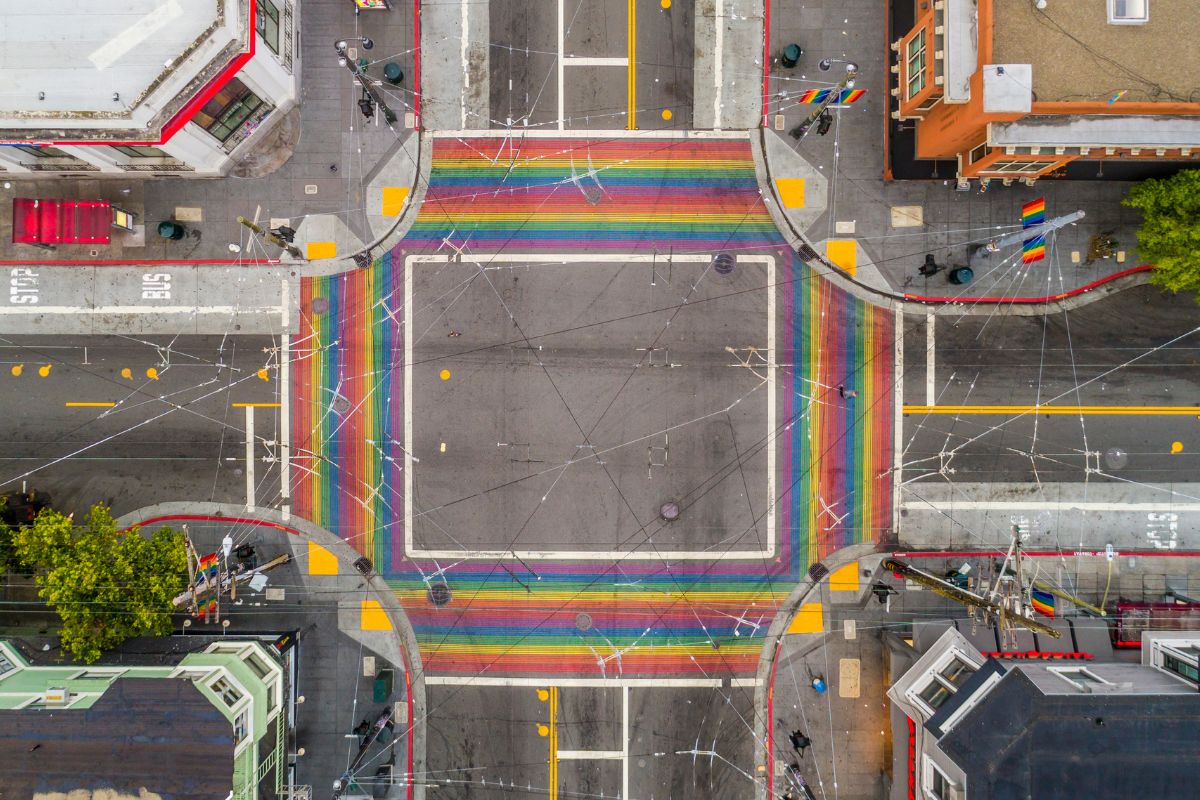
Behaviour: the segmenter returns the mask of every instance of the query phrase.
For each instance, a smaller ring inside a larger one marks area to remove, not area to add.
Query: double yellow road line
[[[627,97],[628,103],[627,130],[636,130],[636,115],[637,105],[636,101],[637,85],[636,36],[636,0],[628,0],[627,41]]]
[[[977,415],[993,415],[1014,416],[1026,414],[1061,415],[1162,416],[1200,416],[1200,406],[1115,406],[1069,405],[942,405],[935,406],[917,405],[904,405],[902,411],[906,414]]]

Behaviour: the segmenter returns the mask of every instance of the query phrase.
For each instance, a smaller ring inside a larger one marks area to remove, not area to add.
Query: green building
[[[156,794],[178,798],[231,798],[235,800],[266,800],[281,794],[287,765],[284,668],[273,649],[256,640],[229,639],[185,656],[174,666],[43,666],[30,663],[11,642],[0,640],[0,781],[5,799],[106,790],[135,797]]]

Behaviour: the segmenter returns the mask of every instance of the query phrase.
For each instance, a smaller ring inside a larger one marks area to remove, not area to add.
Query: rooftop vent
[[[1146,24],[1148,20],[1148,6],[1149,0],[1108,0],[1108,23],[1116,25],[1131,25]]]

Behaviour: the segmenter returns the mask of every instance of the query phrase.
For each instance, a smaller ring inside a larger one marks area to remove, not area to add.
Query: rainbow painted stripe
[[[393,586],[416,630],[425,667],[430,673],[739,674],[753,674],[770,619],[810,563],[847,544],[873,540],[891,526],[893,320],[890,312],[853,299],[799,263],[776,232],[759,190],[747,140],[636,141],[537,140],[495,157],[496,140],[435,140],[427,196],[407,238],[367,270],[304,281],[302,293],[303,330],[297,340],[293,406],[294,510],[349,541],[370,557]],[[398,322],[404,253],[454,247],[479,252],[685,252],[744,251],[777,255],[782,292],[778,362],[792,380],[779,412],[791,427],[779,441],[780,542],[776,559],[679,563],[538,561],[538,579],[521,585],[491,561],[467,561],[453,566],[409,559],[403,551],[401,411],[403,368],[393,353],[402,336]],[[437,609],[428,600],[425,576],[442,570],[455,595],[451,604]],[[837,385],[858,390],[855,400],[841,400]]]

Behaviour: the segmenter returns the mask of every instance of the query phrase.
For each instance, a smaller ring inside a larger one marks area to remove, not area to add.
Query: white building
[[[5,179],[25,177],[126,175],[131,172],[178,176],[216,176],[228,173],[298,101],[297,0],[61,0],[53,4],[0,0],[0,169]]]

